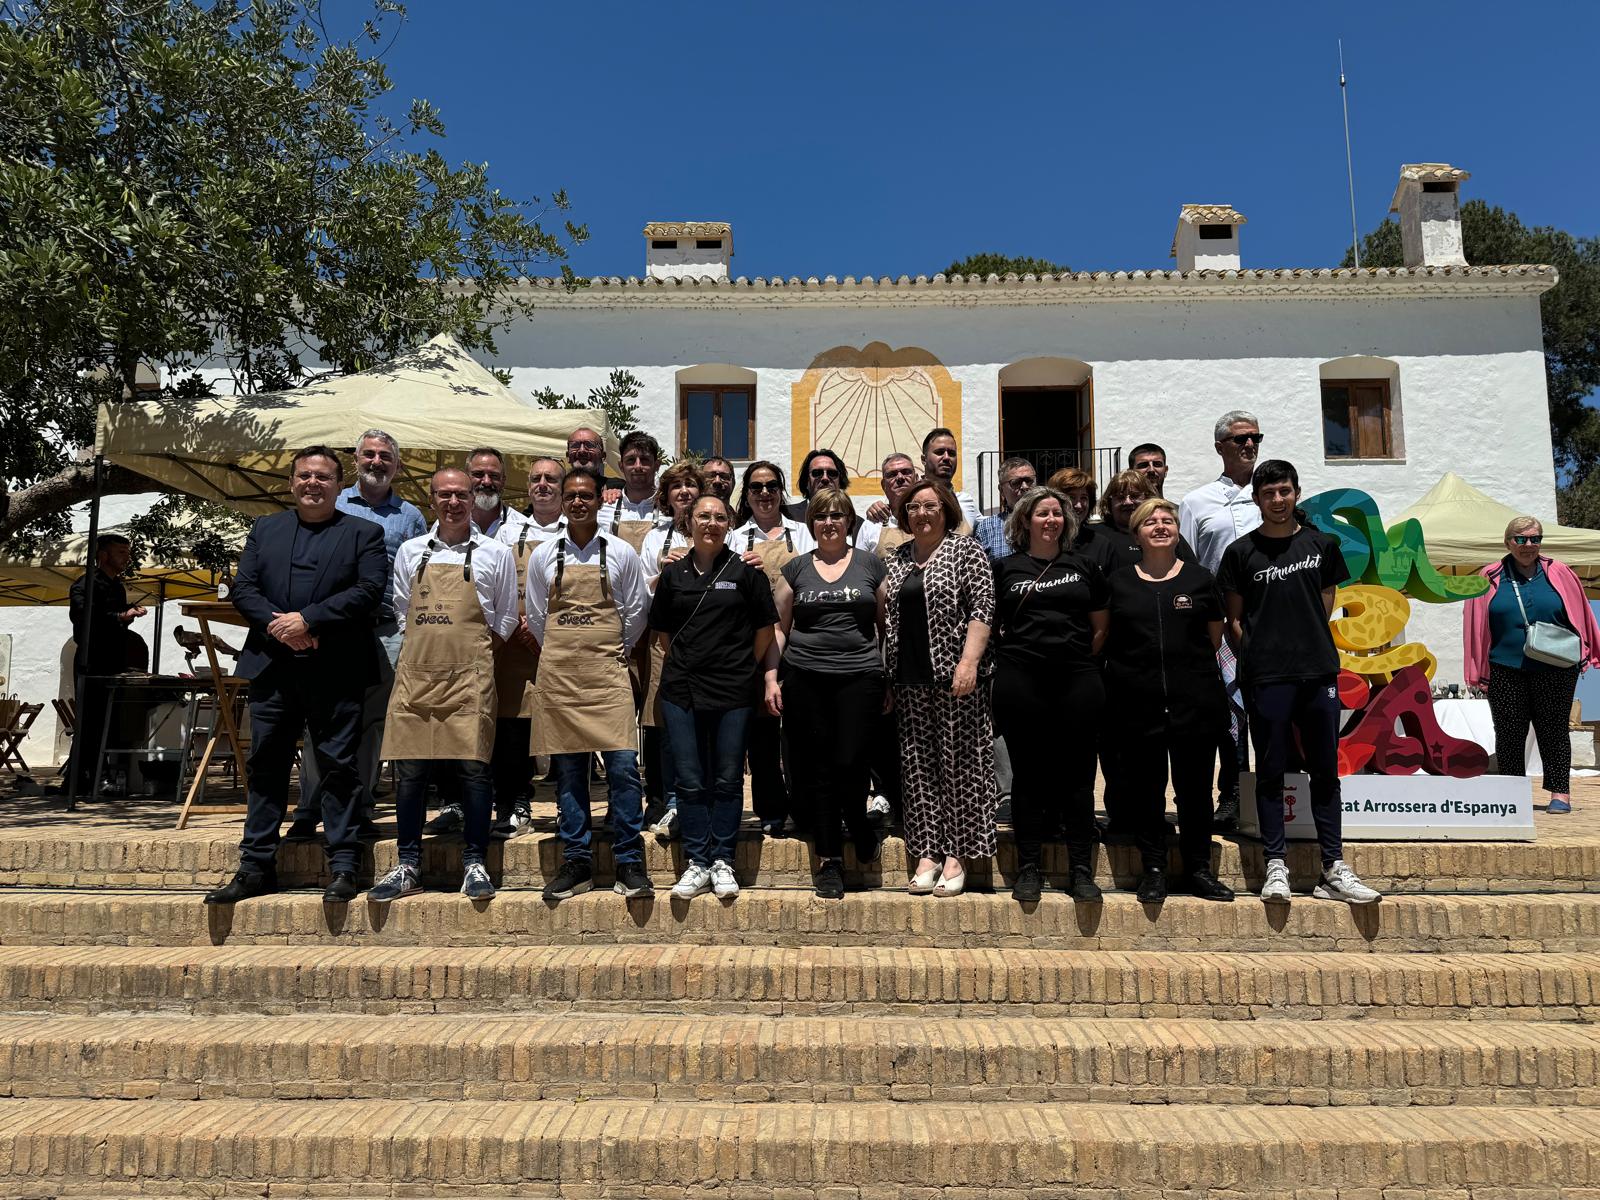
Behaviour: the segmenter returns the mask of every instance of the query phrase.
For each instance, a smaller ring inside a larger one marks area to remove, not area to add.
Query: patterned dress
[[[987,858],[995,852],[994,815],[998,800],[994,769],[991,700],[992,652],[987,648],[978,668],[978,687],[965,697],[953,697],[948,690],[972,619],[992,626],[995,606],[992,567],[988,554],[972,536],[948,535],[921,569],[927,612],[929,654],[935,679],[945,681],[934,686],[895,686],[895,706],[901,755],[906,843],[916,858]],[[911,542],[896,548],[888,567],[885,658],[889,680],[897,679],[901,641],[900,590],[916,567]]]

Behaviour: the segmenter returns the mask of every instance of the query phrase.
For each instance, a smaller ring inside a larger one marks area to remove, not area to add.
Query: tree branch
[[[41,518],[63,510],[90,498],[93,490],[93,465],[89,460],[73,464],[54,475],[14,492],[0,492],[0,542]],[[172,488],[124,467],[108,464],[102,480],[101,495],[124,495],[151,492],[172,492]]]

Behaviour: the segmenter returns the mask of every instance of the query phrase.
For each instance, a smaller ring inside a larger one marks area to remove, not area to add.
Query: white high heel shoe
[[[942,868],[942,864],[937,864],[927,871],[915,873],[910,880],[908,887],[908,893],[915,895],[926,895],[934,893]]]
[[[942,877],[933,888],[932,894],[937,897],[951,897],[960,895],[964,889],[965,875],[964,869],[954,877]]]

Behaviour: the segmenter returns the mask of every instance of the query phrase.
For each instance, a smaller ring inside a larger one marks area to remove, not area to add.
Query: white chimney
[[[732,246],[731,225],[725,222],[684,221],[680,222],[650,222],[643,229],[647,245],[647,277],[658,280],[707,277],[723,282],[728,280]]]
[[[1190,272],[1198,270],[1236,270],[1240,268],[1238,227],[1246,222],[1246,218],[1228,205],[1184,204],[1181,211],[1170,254],[1177,259],[1179,272]]]
[[[1470,177],[1469,172],[1441,163],[1419,163],[1402,165],[1398,186],[1393,197],[1390,211],[1399,213],[1404,265],[1408,268],[1467,265],[1463,248],[1459,207],[1459,184]]]

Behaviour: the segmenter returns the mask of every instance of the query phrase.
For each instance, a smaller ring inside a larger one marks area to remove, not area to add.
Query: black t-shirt
[[[770,584],[762,569],[751,567],[725,547],[708,572],[702,574],[696,569],[692,553],[663,567],[649,614],[649,628],[670,634],[671,642],[661,680],[660,696],[681,708],[723,710],[753,705],[759,697],[761,672],[754,655],[755,630],[776,624],[777,615]]]
[[[782,566],[782,575],[793,592],[792,621],[786,644],[786,663],[810,671],[846,674],[883,670],[877,630],[877,589],[887,573],[886,563],[874,554],[853,549],[848,565],[836,581],[829,583],[818,573],[813,553],[802,554]]]
[[[1171,728],[1221,728],[1226,721],[1226,699],[1210,635],[1210,623],[1225,619],[1221,596],[1210,573],[1197,564],[1183,562],[1174,577],[1163,581],[1143,580],[1133,566],[1121,568],[1108,576],[1110,627],[1104,649],[1108,704],[1140,732]]]
[[[1270,537],[1258,529],[1238,538],[1224,551],[1216,578],[1221,591],[1243,597],[1241,680],[1253,684],[1335,676],[1340,666],[1321,592],[1341,585],[1350,574],[1336,539],[1313,528],[1304,525],[1288,538]]]
[[[315,582],[319,571],[324,533],[334,525],[333,519],[314,524],[298,521],[292,544],[290,583],[287,601],[289,611],[298,612],[312,602]]]
[[[900,686],[934,687],[936,681],[932,666],[925,582],[921,569],[912,569],[904,579],[898,592],[899,636],[895,683]]]
[[[1108,596],[1104,574],[1092,563],[1070,550],[1048,562],[1025,553],[1016,553],[995,561],[996,626],[999,631],[997,663],[1059,671],[1098,670],[1099,662],[1092,652],[1090,613],[1105,610]]]
[[[1083,527],[1091,533],[1074,546],[1076,551],[1095,565],[1108,577],[1115,571],[1142,561],[1142,548],[1133,532],[1122,533],[1107,521]],[[1195,558],[1192,548],[1180,534],[1176,554],[1178,559],[1185,562],[1194,562]]]

